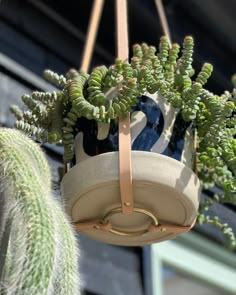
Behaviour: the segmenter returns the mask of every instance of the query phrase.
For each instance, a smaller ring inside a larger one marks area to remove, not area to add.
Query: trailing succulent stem
[[[11,231],[3,277],[1,283],[0,294],[17,294],[22,295],[41,294],[39,295],[58,294],[65,295],[78,294],[77,249],[74,233],[61,207],[52,195],[50,186],[51,184],[50,171],[44,156],[37,144],[19,131],[5,128],[0,128],[0,170],[1,194],[4,199],[4,216],[0,234],[1,240],[7,220],[11,220]]]
[[[213,217],[213,218],[208,215],[198,213],[198,218],[197,220],[200,225],[205,224],[211,224],[215,226],[221,230],[222,231],[225,238],[225,243],[228,248],[233,250],[234,248],[235,250],[236,244],[235,237],[232,228],[226,223],[221,223],[218,217],[216,216]]]
[[[218,216],[211,216],[206,214],[211,206],[215,204],[216,203],[223,203],[228,202],[230,201],[225,199],[225,195],[221,194],[214,194],[214,196],[210,197],[206,197],[206,199],[201,203],[198,214],[197,219],[198,224],[211,224],[215,226],[221,230],[225,238],[225,242],[227,247],[232,250],[235,249],[236,245],[236,241],[234,233],[232,229],[227,223],[223,223],[219,220]]]
[[[11,108],[17,119],[16,126],[41,142],[50,142],[61,143],[64,147],[64,162],[70,162],[74,156],[73,144],[76,133],[76,125],[80,117],[99,122],[109,123],[129,113],[137,103],[138,97],[147,92],[152,94],[158,91],[175,108],[179,111],[185,121],[190,122],[196,128],[198,148],[198,173],[204,187],[211,185],[217,185],[223,190],[225,202],[236,203],[236,126],[236,87],[231,93],[227,91],[221,95],[216,95],[205,89],[205,84],[211,75],[213,68],[211,64],[205,63],[200,71],[196,76],[192,65],[193,61],[194,42],[192,36],[188,36],[184,39],[182,51],[178,44],[173,44],[170,49],[167,37],[160,38],[159,50],[146,44],[135,44],[130,62],[117,59],[111,67],[99,66],[90,73],[80,73],[75,70],[70,70],[65,77],[49,71],[45,71],[45,77],[59,88],[58,92],[48,93],[33,92],[31,96],[23,96],[22,99],[30,110],[24,112],[15,106]],[[236,86],[236,78],[234,77],[233,82]]]

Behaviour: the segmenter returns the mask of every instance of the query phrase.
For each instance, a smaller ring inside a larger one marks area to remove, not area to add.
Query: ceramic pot
[[[95,226],[84,231],[85,234],[95,239],[112,244],[134,246],[152,243],[176,237],[181,232],[168,230],[162,231],[149,231],[150,224],[166,224],[187,227],[193,224],[197,213],[200,196],[200,182],[192,170],[193,158],[193,139],[191,126],[185,122],[174,108],[158,93],[151,95],[147,94],[139,98],[139,102],[133,109],[131,113],[131,135],[132,149],[131,153],[134,202],[134,214],[126,215],[122,214],[121,209],[119,182],[118,145],[118,128],[116,123],[107,124],[81,119],[76,127],[75,150],[75,160],[74,165],[64,177],[61,184],[66,210],[74,222],[86,222],[97,220],[104,222],[108,220],[112,227],[108,230],[100,230]]]

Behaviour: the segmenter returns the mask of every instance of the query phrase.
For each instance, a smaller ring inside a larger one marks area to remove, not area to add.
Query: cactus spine
[[[9,217],[12,220],[10,238],[4,272],[1,284],[1,294],[18,294],[22,295],[39,294],[59,294],[67,295],[78,294],[78,280],[77,259],[78,253],[74,233],[63,211],[58,202],[54,198],[50,190],[50,172],[45,158],[39,147],[30,139],[19,131],[5,128],[0,128],[0,172],[1,190],[5,199],[6,209],[4,215],[4,225]],[[0,239],[5,228],[1,225]]]

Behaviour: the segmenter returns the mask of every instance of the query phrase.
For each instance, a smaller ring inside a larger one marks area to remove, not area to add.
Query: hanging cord
[[[90,19],[88,28],[88,32],[87,32],[85,45],[82,57],[82,63],[80,69],[81,72],[88,72],[90,64],[91,64],[91,59],[94,48],[96,38],[99,25],[102,12],[104,3],[104,0],[94,0],[94,2]]]
[[[133,191],[132,182],[131,159],[131,148],[130,125],[130,115],[131,114],[127,113],[125,118],[120,118],[119,121],[119,169],[120,187],[120,191],[122,211],[123,214],[133,214]],[[116,0],[116,7],[117,45],[117,57],[123,60],[128,60],[129,55],[128,36],[128,31],[127,8],[127,0]]]
[[[162,0],[155,0],[156,7],[157,9],[161,24],[162,28],[163,31],[165,36],[167,36],[169,43],[169,44],[171,48],[172,44],[170,32],[168,23],[165,12],[163,5]]]
[[[117,41],[117,57],[123,60],[128,60],[129,54],[128,35],[128,28],[127,9],[127,1],[125,0],[116,0],[116,21]]]
[[[94,50],[94,47],[97,34],[100,21],[103,8],[104,4],[104,0],[94,0],[91,14],[89,22],[88,29],[86,36],[85,45],[83,51],[82,58],[82,62],[80,68],[80,72],[88,72],[91,62],[92,54]],[[64,174],[65,174],[69,171],[71,167],[70,163],[64,163]]]

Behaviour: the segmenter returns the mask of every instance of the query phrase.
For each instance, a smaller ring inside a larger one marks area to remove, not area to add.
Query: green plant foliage
[[[208,215],[198,213],[198,222],[200,225],[205,224],[211,224],[215,226],[221,230],[225,238],[225,243],[228,248],[232,250],[235,249],[236,244],[235,239],[235,237],[231,227],[226,223],[221,223],[218,217],[216,216],[213,217],[213,218]]]
[[[235,236],[231,227],[226,223],[222,223],[217,216],[212,217],[206,214],[206,212],[210,209],[208,208],[216,203],[222,203],[229,202],[231,203],[229,198],[227,196],[227,200],[224,194],[216,194],[211,198],[207,197],[204,202],[201,203],[198,214],[197,219],[197,220],[200,225],[205,223],[207,224],[211,224],[219,228],[222,232],[225,238],[226,246],[230,249],[234,250],[236,246],[236,241]],[[232,203],[236,203],[233,197],[232,199]]]
[[[184,41],[182,54],[179,58],[180,45],[174,43],[171,49],[166,37],[161,38],[158,53],[155,47],[144,44],[133,46],[133,56],[130,63],[117,59],[114,65],[108,68],[105,66],[100,66],[94,69],[90,75],[86,73],[79,73],[75,70],[70,70],[66,77],[56,74],[49,70],[45,71],[45,78],[55,85],[62,89],[53,93],[34,92],[31,97],[26,94],[21,98],[30,111],[20,113],[16,107],[11,108],[17,119],[16,127],[34,136],[38,140],[52,142],[62,142],[65,149],[64,161],[69,162],[73,156],[73,128],[79,117],[83,117],[109,123],[112,120],[124,115],[128,111],[136,104],[138,96],[142,95],[146,91],[153,93],[159,90],[174,107],[179,108],[185,121],[195,120],[200,108],[200,104],[203,98],[203,87],[212,72],[212,66],[209,64],[204,64],[195,81],[191,79],[193,72],[192,63],[193,48],[194,44],[192,36],[187,36]]]
[[[77,248],[74,233],[61,207],[51,192],[51,181],[49,168],[45,158],[38,145],[19,131],[5,128],[0,128],[0,170],[1,192],[4,198],[4,214],[3,223],[0,227],[0,238],[1,240],[7,220],[11,219],[11,229],[10,238],[4,270],[4,274],[1,282],[0,291],[1,294],[18,294],[22,295],[39,294],[56,294],[67,295],[78,294]]]
[[[104,66],[97,67],[90,73],[80,73],[75,70],[70,70],[65,77],[47,70],[45,76],[49,81],[60,88],[57,92],[49,93],[34,92],[31,97],[21,97],[30,110],[23,112],[14,106],[12,110],[17,119],[16,127],[35,137],[38,141],[59,142],[64,145],[64,162],[70,162],[74,155],[73,147],[74,135],[74,126],[80,117],[107,123],[127,114],[137,102],[137,98],[145,92],[154,93],[159,91],[168,102],[181,113],[184,120],[191,122],[196,129],[198,148],[198,161],[197,166],[199,177],[204,187],[216,185],[222,189],[224,194],[224,200],[235,203],[236,181],[236,150],[235,146],[236,122],[236,88],[230,92],[226,92],[221,95],[216,95],[205,89],[205,84],[211,75],[213,68],[212,64],[205,63],[200,71],[196,76],[192,64],[193,60],[194,42],[192,36],[188,36],[184,39],[182,51],[177,43],[170,48],[166,37],[161,38],[158,52],[155,47],[144,44],[135,44],[130,62],[117,59],[114,64],[108,68]],[[235,75],[232,81],[236,85]]]

